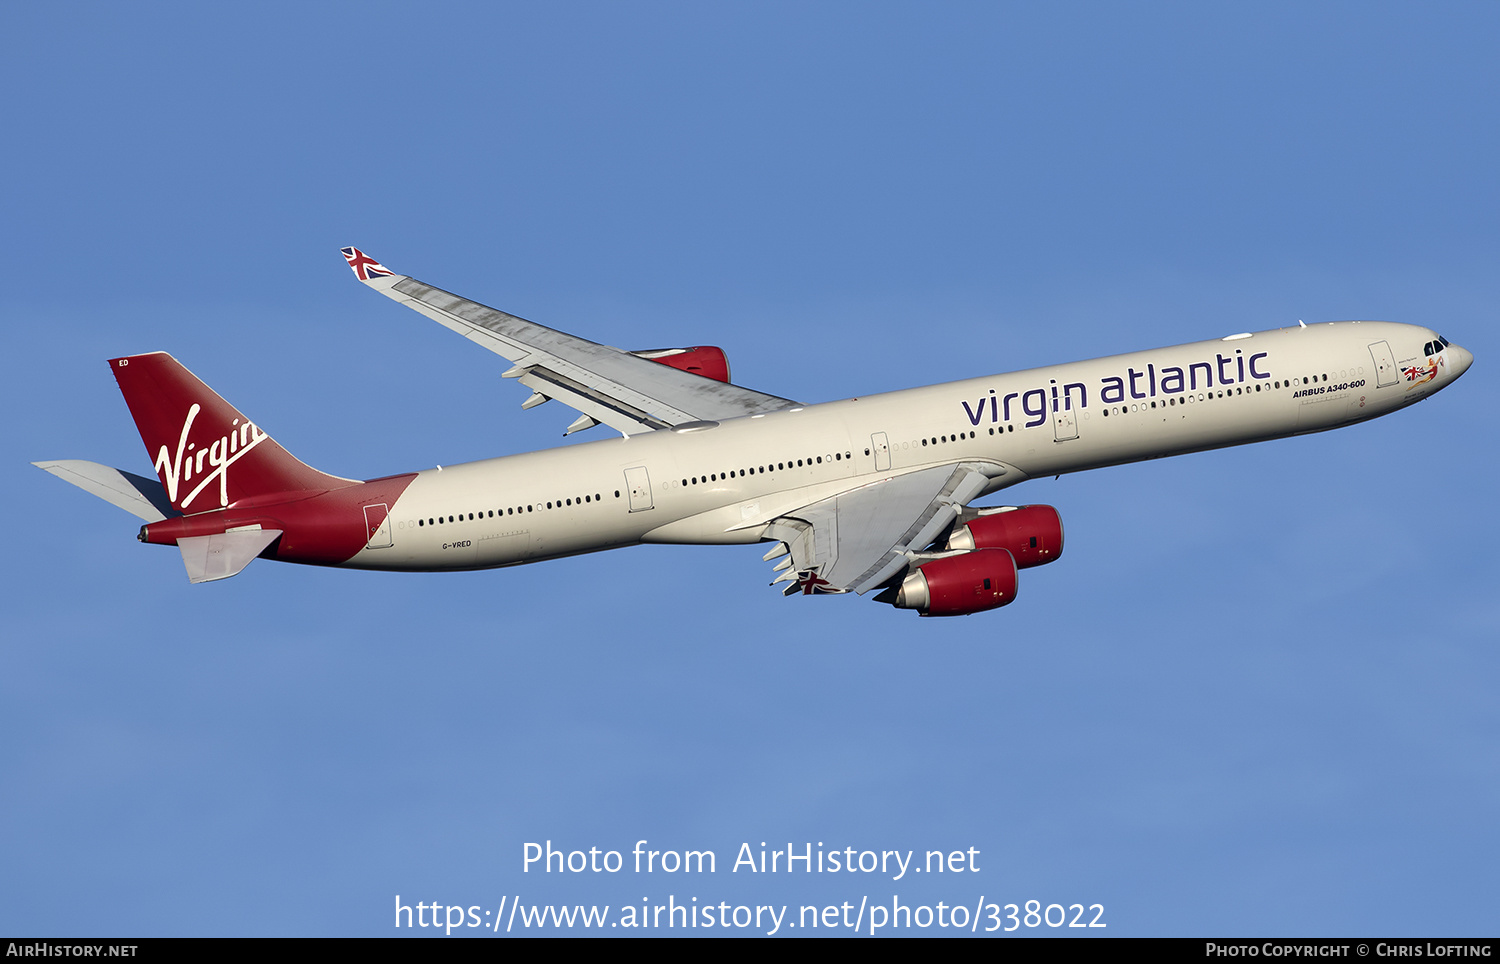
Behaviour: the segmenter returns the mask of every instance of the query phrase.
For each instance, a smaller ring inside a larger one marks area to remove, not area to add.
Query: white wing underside
[[[877,588],[908,567],[915,555],[924,551],[952,525],[963,505],[984,492],[997,468],[989,465],[962,464],[939,466],[870,483],[777,518],[767,526],[765,536],[782,541],[786,549],[773,549],[767,559],[790,552],[790,560],[777,565],[787,571],[774,582],[796,580],[785,591],[810,593],[867,592]]]
[[[797,405],[792,401],[678,370],[621,350],[589,341],[468,300],[404,275],[368,277],[363,283],[514,363],[505,374],[541,395],[561,401],[596,422],[606,424],[626,435],[705,421],[714,421],[781,410]]]

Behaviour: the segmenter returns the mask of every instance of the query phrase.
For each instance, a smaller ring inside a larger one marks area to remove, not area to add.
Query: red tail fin
[[[185,514],[223,507],[247,498],[276,493],[341,488],[354,482],[322,473],[300,462],[168,354],[162,352],[112,359],[109,363],[171,503]]]

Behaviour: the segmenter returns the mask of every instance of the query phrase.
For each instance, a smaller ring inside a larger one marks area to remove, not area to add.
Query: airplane
[[[231,578],[257,558],[324,566],[421,572],[497,568],[646,543],[709,545],[772,544],[765,556],[784,595],[862,594],[926,617],[968,615],[1009,605],[1017,596],[1019,570],[1055,562],[1064,545],[1058,510],[1046,505],[971,507],[970,502],[1030,479],[1333,429],[1389,414],[1441,391],[1471,367],[1473,355],[1425,326],[1343,320],[1232,335],[1207,341],[818,404],[805,404],[735,385],[723,349],[707,346],[625,352],[551,329],[398,274],[352,246],[341,251],[359,281],[508,360],[503,376],[531,389],[523,410],[554,400],[580,413],[564,436],[604,424],[621,437],[362,481],[328,475],[301,462],[165,352],[108,360],[158,474],[155,480],[92,462],[69,460],[32,463],[145,520],[138,541],[177,547],[193,584]]]

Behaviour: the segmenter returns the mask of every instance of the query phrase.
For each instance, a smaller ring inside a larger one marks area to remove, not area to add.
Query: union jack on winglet
[[[803,595],[826,594],[839,594],[848,591],[834,587],[814,570],[808,570],[800,573],[793,592],[799,590]]]
[[[395,273],[388,269],[356,248],[352,247],[345,247],[340,249],[349,265],[360,281],[369,281],[373,277],[390,276]]]

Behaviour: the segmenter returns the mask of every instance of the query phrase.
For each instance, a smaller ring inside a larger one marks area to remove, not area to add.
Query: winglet
[[[363,282],[367,282],[377,277],[391,276],[395,273],[368,256],[353,246],[341,248],[341,252],[358,279]]]

